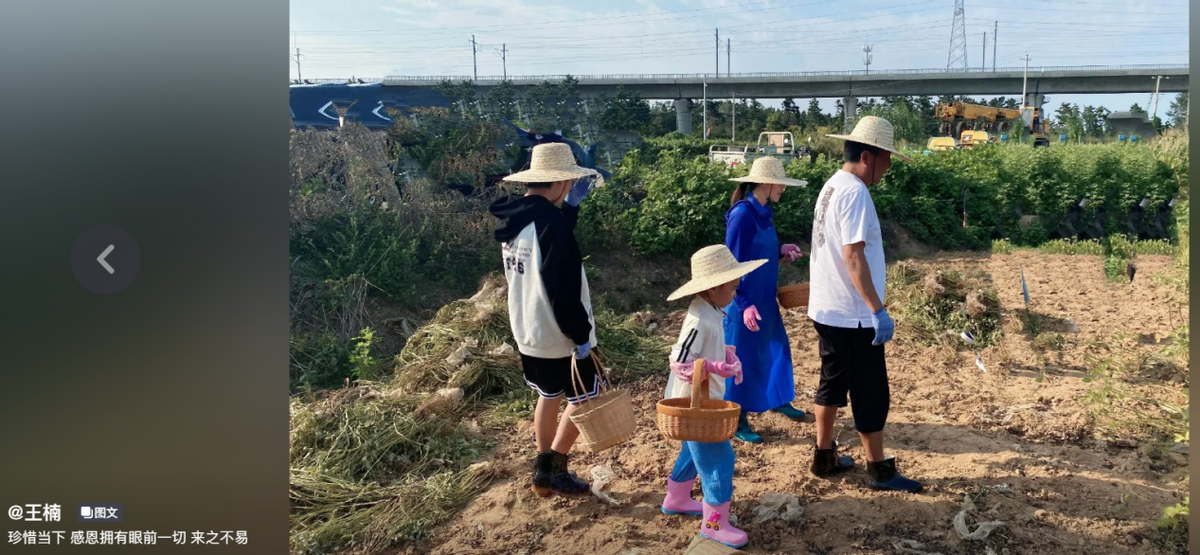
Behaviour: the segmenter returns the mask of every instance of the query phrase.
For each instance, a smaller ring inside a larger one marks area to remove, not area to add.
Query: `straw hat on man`
[[[884,456],[883,433],[891,400],[883,345],[893,337],[894,324],[884,305],[885,263],[879,220],[868,187],[877,184],[890,167],[892,154],[908,160],[895,149],[892,125],[882,117],[864,116],[849,135],[829,135],[844,140],[844,166],[823,185],[814,210],[809,311],[819,338],[822,368],[815,401],[817,426],[816,450],[810,471],[816,476],[828,476],[854,468],[852,457],[838,455],[832,431],[839,407],[847,407],[847,395],[853,398],[852,410],[856,427],[864,447],[870,484],[876,488],[912,492],[921,490],[922,484],[898,474],[894,457]]]

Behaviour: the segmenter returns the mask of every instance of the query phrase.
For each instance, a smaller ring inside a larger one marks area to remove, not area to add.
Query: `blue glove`
[[[575,357],[580,360],[588,358],[590,354],[592,347],[590,342],[584,344],[576,346],[576,352]]]
[[[593,187],[594,182],[593,177],[589,175],[580,178],[575,181],[565,200],[567,204],[574,207],[578,207],[582,201],[590,192]]]
[[[872,313],[873,326],[875,330],[875,336],[872,345],[882,345],[893,338],[895,326],[892,319],[884,307],[879,310]]]

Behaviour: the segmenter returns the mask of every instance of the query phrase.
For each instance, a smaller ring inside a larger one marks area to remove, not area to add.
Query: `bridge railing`
[[[979,74],[1024,72],[1026,68],[1019,66],[996,68],[970,68],[958,70],[949,70],[942,68],[866,70],[780,72],[752,72],[728,74],[698,73],[624,74],[585,74],[568,76],[581,81],[618,80],[626,81],[643,80],[709,79],[716,81],[724,79],[778,77],[864,76],[868,75],[961,74]],[[1029,73],[1087,71],[1154,70],[1189,70],[1189,64],[1127,64],[1123,65],[1050,66],[1028,67]],[[409,82],[435,82],[447,81],[501,82],[506,78],[499,76],[485,76],[474,80],[471,76],[453,75],[437,76],[389,76],[383,80],[388,83]],[[511,76],[506,79],[514,82],[562,81],[567,78],[566,74],[554,75]]]
[[[944,68],[863,70],[780,72],[754,72],[727,74],[699,73],[623,74],[545,75],[515,76],[507,77],[508,81],[524,83],[549,81],[558,82],[570,77],[582,81],[646,81],[710,79],[716,81],[728,79],[757,78],[892,75],[930,75],[979,74],[1025,72],[1025,67],[980,68],[969,68],[957,70],[948,70]],[[477,79],[463,75],[425,76],[391,76],[384,78],[333,79],[325,78],[303,80],[309,84],[346,83],[430,84],[446,81],[456,82],[471,81],[478,83],[499,83],[506,79],[500,76],[485,76]],[[1028,67],[1029,73],[1141,70],[1189,70],[1189,64],[1126,64],[1122,65],[1049,66]],[[301,84],[294,79],[291,84]]]

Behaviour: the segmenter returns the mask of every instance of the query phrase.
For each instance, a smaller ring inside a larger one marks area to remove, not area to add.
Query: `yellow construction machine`
[[[993,107],[957,101],[949,104],[936,104],[935,109],[935,116],[941,121],[939,130],[942,135],[961,138],[960,146],[967,146],[987,140],[987,132],[977,138],[973,135],[965,137],[971,131],[980,131],[989,132],[994,135],[1010,133],[1014,125],[1021,124],[1026,132],[1034,138],[1034,146],[1048,146],[1049,124],[1040,108],[1028,107],[1017,109]]]

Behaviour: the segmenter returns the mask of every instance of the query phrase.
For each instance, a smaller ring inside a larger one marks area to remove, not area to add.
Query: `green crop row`
[[[1084,197],[1090,201],[1075,220],[1102,227],[1103,235],[1132,232],[1127,215],[1145,199],[1142,229],[1179,192],[1179,179],[1170,165],[1160,160],[1153,149],[1116,144],[1112,145],[1069,145],[1035,149],[1024,146],[992,146],[918,156],[911,162],[898,161],[872,193],[880,218],[902,225],[915,240],[943,249],[984,249],[997,239],[1006,239],[1017,245],[1036,246],[1053,239],[1071,239],[1064,221]],[[748,168],[731,169],[705,160],[706,145],[697,140],[675,137],[649,140],[641,150],[631,151],[615,170],[613,178],[586,203],[580,232],[585,240],[614,245],[627,244],[643,255],[674,253],[685,256],[702,246],[723,241],[724,217],[734,185],[727,179],[747,173]],[[775,211],[775,223],[782,241],[807,243],[811,232],[814,204],[822,185],[842,164],[821,155],[814,161],[799,159],[786,166],[789,177],[808,180],[808,188],[788,188]],[[1032,225],[1021,225],[1022,216],[1039,216]]]

